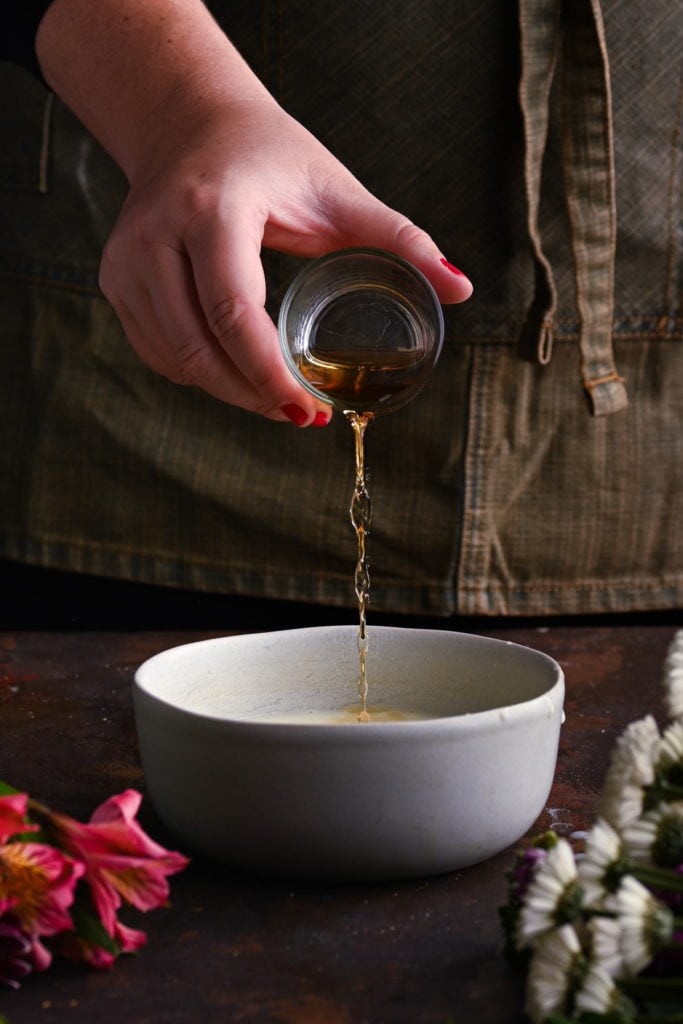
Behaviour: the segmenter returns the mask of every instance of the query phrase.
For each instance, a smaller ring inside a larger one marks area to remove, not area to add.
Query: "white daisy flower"
[[[530,964],[527,985],[526,1011],[533,1024],[541,1024],[553,1013],[567,1011],[570,998],[585,962],[577,934],[571,925],[564,925],[543,936],[536,947]]]
[[[639,864],[652,864],[666,868],[676,869],[683,864],[683,801],[679,801],[667,804],[663,803],[626,827],[623,832],[624,849],[631,860]]]
[[[661,736],[657,746],[654,767],[655,776],[654,785],[647,789],[644,802],[644,810],[651,810],[656,807],[659,802],[670,802],[683,799],[683,719],[670,724]]]
[[[585,904],[591,907],[598,906],[607,895],[616,892],[626,868],[622,840],[609,823],[598,818],[587,836],[583,855],[577,867],[579,881],[583,891]]]
[[[598,809],[602,816],[617,830],[623,829],[630,822],[641,816],[644,808],[645,792],[644,788],[623,778],[619,781],[616,777],[607,781],[599,802]]]
[[[623,831],[624,847],[632,861],[641,864],[653,862],[653,847],[657,837],[656,813],[649,812],[625,827]]]
[[[674,927],[674,919],[671,910],[657,899],[639,882],[631,876],[626,876],[623,880],[620,888],[612,899],[619,926],[620,951],[623,958],[625,972],[635,976],[649,964],[660,947],[671,941]]]
[[[531,945],[543,934],[559,925],[566,923],[574,917],[581,898],[581,892],[577,879],[577,871],[572,848],[566,840],[560,839],[548,852],[544,860],[539,863],[525,895],[517,926],[517,944],[519,949]]]
[[[617,742],[621,763],[630,773],[634,782],[644,786],[651,784],[654,778],[654,762],[660,739],[660,733],[657,724],[652,715],[648,715],[641,719],[633,722],[628,725]]]
[[[622,974],[623,962],[620,943],[620,926],[617,918],[606,916],[594,916],[587,922],[586,929],[588,938],[587,946],[590,950],[590,956],[591,962],[601,969],[604,973],[612,977],[618,977]]]
[[[681,721],[675,721],[668,726],[662,735],[659,745],[656,763],[658,768],[666,770],[675,765],[683,765],[683,716]]]
[[[574,1006],[577,1013],[585,1013],[604,1014],[624,1012],[631,1007],[611,975],[598,964],[591,964],[576,995]]]
[[[630,724],[618,739],[613,751],[600,805],[601,815],[618,831],[642,813],[646,787],[653,784],[655,777],[655,763],[661,737],[655,719],[649,715]]]
[[[664,677],[665,697],[670,716],[675,719],[683,720],[683,630],[679,630],[675,635],[668,652],[664,666]]]

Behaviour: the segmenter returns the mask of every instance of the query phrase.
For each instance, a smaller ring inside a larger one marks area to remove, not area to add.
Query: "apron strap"
[[[529,337],[536,334],[536,361],[546,364],[550,357],[556,295],[552,271],[542,249],[538,224],[542,158],[547,136],[550,88],[557,63],[560,67],[559,81],[564,182],[569,216],[580,330],[581,378],[594,416],[605,415],[627,407],[626,387],[616,368],[612,344],[614,268],[616,239],[615,179],[613,149],[611,97],[608,58],[600,0],[556,0],[551,4],[542,0],[519,0],[522,59],[520,93],[525,129],[525,175],[528,204],[528,226],[535,266],[536,289],[523,334],[524,355],[529,353]]]
[[[628,404],[625,386],[616,369],[612,344],[614,268],[616,239],[615,181],[612,126],[611,92],[607,49],[599,0],[566,3],[565,28],[563,43],[561,102],[565,182],[572,237],[577,301],[580,323],[581,375],[594,415],[603,415],[623,409]]]
[[[542,167],[548,132],[550,96],[559,49],[561,0],[519,0],[519,12],[521,47],[521,68],[519,95],[524,127],[525,145],[524,174],[527,209],[527,227],[534,264],[535,289],[533,299],[520,338],[520,348],[522,356],[544,365],[550,361],[554,337],[554,317],[558,299],[551,265],[543,249],[538,220],[542,179]]]

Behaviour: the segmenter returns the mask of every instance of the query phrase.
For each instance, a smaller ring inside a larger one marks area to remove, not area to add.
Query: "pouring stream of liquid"
[[[358,722],[370,722],[370,717],[367,710],[368,684],[367,680],[366,659],[368,648],[368,640],[366,630],[366,610],[369,597],[370,579],[366,551],[366,536],[369,531],[371,516],[371,505],[365,477],[364,440],[365,430],[374,417],[374,413],[366,412],[346,411],[345,414],[354,430],[355,450],[355,484],[350,510],[351,523],[356,533],[358,546],[358,558],[355,571],[355,591],[358,602],[359,618],[358,648],[359,654],[359,681],[360,711],[358,717]]]

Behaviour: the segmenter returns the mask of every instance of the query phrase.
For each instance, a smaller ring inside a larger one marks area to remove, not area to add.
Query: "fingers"
[[[121,266],[103,265],[102,286],[117,313],[131,345],[146,365],[176,383],[198,386],[216,398],[278,421],[291,421],[300,426],[323,425],[330,420],[330,408],[318,402],[294,380],[281,355],[276,328],[260,303],[265,289],[259,258],[257,274],[245,258],[245,269],[236,281],[217,272],[225,261],[214,254],[216,242],[199,245],[194,265],[187,255],[163,243],[147,247],[143,271],[136,273],[128,260],[124,281]],[[203,306],[196,281],[203,281]],[[240,252],[247,257],[244,243]]]
[[[216,217],[195,224],[185,239],[204,319],[219,348],[239,370],[260,400],[254,410],[272,418],[281,418],[283,406],[287,411],[285,415],[301,426],[321,422],[320,412],[325,413],[324,422],[328,419],[329,407],[318,401],[297,383],[287,366],[281,351],[276,327],[264,308],[266,288],[260,253],[262,226],[249,219],[238,209],[233,208]]]
[[[334,216],[338,223],[345,224],[345,245],[371,245],[402,256],[422,271],[434,287],[441,302],[446,303],[458,303],[467,300],[473,292],[473,286],[466,273],[454,265],[441,251],[429,235],[402,215],[381,203],[366,192],[358,202],[341,213],[337,211]]]
[[[472,295],[473,286],[466,274],[452,263],[440,250],[428,234],[409,221],[393,211],[389,211],[389,215],[385,220],[382,214],[376,212],[375,217],[379,222],[378,231],[382,231],[380,247],[385,248],[402,256],[418,268],[424,274],[434,287],[441,302],[446,303],[459,303],[467,300]]]

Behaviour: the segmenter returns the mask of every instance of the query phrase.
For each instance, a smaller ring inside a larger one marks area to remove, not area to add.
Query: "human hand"
[[[332,411],[303,388],[290,373],[281,354],[276,328],[264,308],[266,289],[260,254],[262,246],[308,258],[355,245],[382,248],[402,255],[425,273],[443,302],[462,302],[473,290],[469,280],[447,262],[433,241],[412,223],[374,198],[315,138],[281,108],[251,72],[198,0],[99,0],[55,0],[41,26],[38,46],[46,76],[116,159],[130,180],[130,193],[104,251],[100,274],[101,288],[115,310],[134,349],[146,364],[175,383],[198,386],[217,398],[275,420],[292,420],[301,426],[326,424]],[[74,41],[87,34],[89,45],[76,48]]]
[[[260,254],[261,246],[308,257],[358,244],[395,251],[419,267],[432,282],[443,302],[460,302],[472,292],[467,278],[444,265],[441,253],[425,233],[371,196],[327,150],[268,97],[219,109],[188,132],[188,125],[176,123],[174,132],[151,146],[148,159],[134,176],[130,194],[103,255],[100,286],[116,310],[133,347],[149,366],[177,383],[197,385],[218,398],[276,420],[289,418],[302,425],[327,423],[330,411],[294,381],[281,355],[275,327],[264,308],[266,288]]]

